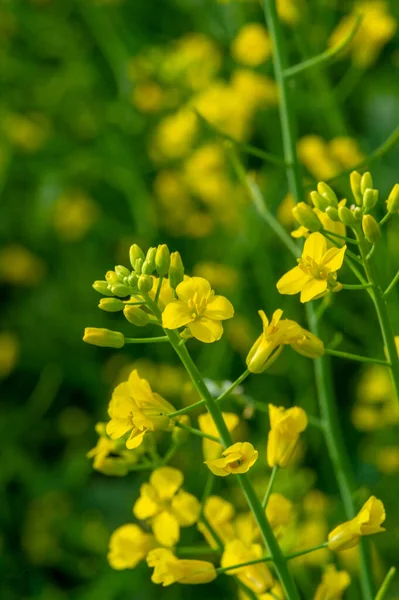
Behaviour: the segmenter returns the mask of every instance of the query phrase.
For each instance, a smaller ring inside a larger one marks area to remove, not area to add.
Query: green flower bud
[[[170,253],[167,244],[159,245],[156,251],[155,261],[157,273],[161,276],[166,276],[169,270],[170,262]]]
[[[125,267],[121,265],[117,265],[119,266],[115,266],[115,272],[120,280],[122,281],[124,278],[129,276],[130,275],[130,271]]]
[[[314,232],[318,231],[322,228],[322,224],[317,216],[313,211],[311,207],[304,202],[300,202],[291,210],[295,218],[302,226],[306,227],[309,231]]]
[[[179,252],[175,250],[170,256],[169,279],[170,286],[174,289],[183,281],[184,277],[184,268],[182,260]]]
[[[144,261],[145,256],[143,251],[142,250],[137,244],[133,244],[130,248],[129,253],[129,257],[132,268],[135,269],[135,264],[136,260],[140,258]]]
[[[328,199],[317,192],[313,190],[310,194],[313,205],[317,208],[323,212],[326,212],[326,210],[330,205]]]
[[[145,259],[145,263],[148,263],[148,267],[146,267],[151,269],[151,272],[146,274],[151,274],[155,269],[156,248],[154,247],[150,247],[148,251]]]
[[[372,189],[373,187],[373,181],[370,172],[366,172],[361,176],[360,187],[361,194],[365,193],[367,189]]]
[[[98,307],[103,310],[107,312],[118,312],[124,309],[124,303],[120,300],[117,298],[102,298],[99,303]]]
[[[360,173],[356,171],[353,171],[350,175],[350,184],[351,188],[355,201],[358,205],[362,204],[361,181],[362,177]]]
[[[90,344],[102,347],[122,348],[124,345],[124,336],[122,333],[101,328],[92,328],[88,327],[90,328],[85,328],[84,336],[83,337],[83,341]]]
[[[375,244],[380,240],[381,236],[381,231],[379,225],[375,219],[372,215],[368,214],[368,215],[363,216],[362,222],[362,226],[363,232],[366,238],[370,243]]]
[[[340,221],[345,225],[349,227],[353,227],[357,226],[357,222],[352,211],[345,206],[342,206],[338,208],[338,213]]]
[[[138,273],[132,272],[127,279],[127,282],[130,287],[135,288],[136,288],[138,284],[138,280],[139,276],[136,274]]]
[[[387,205],[387,209],[389,213],[394,213],[399,211],[399,185],[397,182],[392,189],[389,195],[388,199],[386,203]]]
[[[109,286],[108,282],[99,280],[93,283],[92,286],[94,290],[106,296],[113,296],[113,293]]]
[[[134,266],[134,271],[135,269],[136,273],[141,274],[142,271],[143,261],[144,263],[143,259],[139,258],[137,259],[136,260]]]
[[[105,274],[105,278],[108,283],[118,283],[119,281],[119,279],[115,271],[110,270]]]
[[[362,219],[363,215],[363,209],[359,206],[358,206],[354,208],[353,213],[354,216],[357,221],[359,221]]]
[[[336,208],[338,207],[338,199],[335,193],[331,187],[327,184],[324,182],[319,182],[317,186],[317,190],[320,195],[327,199],[330,205]]]
[[[135,306],[125,305],[123,311],[124,315],[129,322],[130,323],[136,326],[143,326],[147,325],[150,319],[148,314],[139,307]]]
[[[337,208],[336,208],[332,206],[328,206],[325,212],[330,219],[337,222],[340,220]]]
[[[378,197],[379,193],[376,189],[367,188],[363,195],[363,206],[364,210],[368,212],[369,211],[375,206],[378,201]]]
[[[115,284],[111,284],[111,289],[115,296],[121,297],[125,297],[131,294],[131,289],[127,286],[121,283],[117,283]]]
[[[138,285],[139,290],[143,293],[149,293],[151,290],[153,286],[153,280],[151,276],[149,275],[143,274],[139,276]]]

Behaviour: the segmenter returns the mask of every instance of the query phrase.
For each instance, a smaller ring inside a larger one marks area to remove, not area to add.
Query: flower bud
[[[355,201],[358,205],[362,205],[361,183],[362,176],[361,175],[358,171],[353,171],[350,175],[350,184],[351,188]]]
[[[124,303],[120,300],[117,298],[102,298],[99,303],[98,307],[103,310],[107,312],[118,312],[124,309]]]
[[[134,264],[134,270],[135,270],[137,274],[141,274],[142,270],[142,268],[144,261],[142,258],[137,258]]]
[[[117,283],[115,284],[111,284],[111,289],[114,294],[119,297],[125,297],[129,295],[130,295],[131,291],[129,287],[121,283]]]
[[[317,190],[320,195],[327,199],[330,205],[336,208],[338,207],[338,199],[335,193],[331,187],[327,184],[324,182],[319,182],[317,186]]]
[[[105,278],[108,283],[118,283],[119,281],[119,279],[115,271],[109,270],[111,271],[107,271],[105,275]]]
[[[313,211],[311,207],[304,202],[300,202],[291,210],[295,218],[302,226],[306,227],[309,231],[314,232],[318,231],[322,228],[322,224],[317,216]]]
[[[360,188],[361,194],[365,193],[367,189],[372,189],[373,187],[373,181],[370,172],[365,172],[361,177],[360,184]]]
[[[170,253],[167,244],[159,245],[156,251],[155,261],[157,273],[161,276],[166,276],[169,270],[170,262]]]
[[[113,293],[110,288],[108,282],[106,281],[96,280],[92,285],[93,289],[98,292],[106,296],[113,296]]]
[[[142,250],[137,244],[133,244],[130,248],[129,252],[129,256],[130,262],[134,270],[135,268],[135,264],[136,260],[140,258],[144,261],[145,256],[143,251]]]
[[[153,286],[153,280],[151,276],[149,275],[143,274],[139,276],[138,285],[139,290],[143,293],[147,293],[150,292]]]
[[[154,269],[150,261],[145,260],[143,264],[142,263],[141,273],[146,275],[150,275],[153,273]]]
[[[121,281],[126,277],[127,277],[130,275],[130,271],[125,267],[121,265],[117,265],[116,267],[115,265],[115,272],[118,277]]]
[[[316,191],[312,191],[310,194],[313,205],[317,208],[323,212],[326,212],[326,210],[330,205],[328,199]]]
[[[372,215],[368,214],[368,215],[363,216],[362,222],[362,226],[363,232],[366,238],[370,243],[375,244],[380,240],[381,236],[381,231],[379,225],[375,219]]]
[[[367,212],[371,210],[376,204],[378,200],[378,196],[379,194],[378,190],[374,189],[368,188],[363,195],[363,207]]]
[[[127,279],[128,285],[133,288],[136,288],[138,283],[138,278],[140,277],[136,274],[138,273],[132,272]]]
[[[144,326],[148,324],[149,320],[149,315],[138,306],[125,305],[123,311],[124,315],[128,321],[132,324],[136,326]]]
[[[85,328],[83,339],[84,342],[97,346],[103,347],[122,348],[124,345],[124,336],[122,333],[101,328]]]
[[[174,289],[183,281],[184,277],[184,268],[180,253],[176,251],[171,254],[170,259],[169,276],[169,280],[170,286]]]
[[[151,269],[151,272],[146,274],[150,274],[155,270],[155,266],[156,248],[154,247],[150,247],[148,251],[144,262],[147,263],[147,268]]]
[[[360,206],[356,206],[353,211],[353,214],[356,220],[359,221],[362,219],[363,215],[363,210]]]
[[[349,227],[354,227],[358,224],[354,216],[352,211],[345,206],[342,206],[338,208],[338,213],[340,221],[345,225]]]
[[[328,206],[325,212],[330,219],[337,222],[340,220],[337,208],[336,208],[332,206]]]
[[[387,205],[387,209],[389,213],[393,213],[398,212],[399,208],[399,185],[397,182],[392,189],[389,195],[388,199],[386,203]]]

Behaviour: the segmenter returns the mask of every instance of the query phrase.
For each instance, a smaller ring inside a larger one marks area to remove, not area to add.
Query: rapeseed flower
[[[127,381],[120,384],[114,390],[108,409],[110,420],[107,425],[106,432],[113,439],[118,439],[129,432],[131,432],[126,442],[126,448],[131,449],[138,447],[142,442],[145,434],[149,431],[161,430],[170,431],[173,427],[173,423],[167,415],[176,410],[173,406],[157,393],[152,392],[149,382],[139,377],[137,370],[133,370]]]
[[[225,573],[236,577],[251,590],[257,594],[262,594],[271,588],[274,584],[273,576],[267,566],[262,563],[256,564],[229,570]],[[262,546],[258,544],[247,545],[239,539],[226,543],[221,561],[221,567],[224,568],[256,559],[262,557],[263,551]]]
[[[334,565],[328,565],[322,577],[322,580],[317,589],[313,600],[341,600],[345,591],[350,584],[351,580],[350,575],[345,571],[338,571]]]
[[[249,442],[239,442],[232,445],[223,452],[221,458],[212,460],[205,461],[209,469],[216,475],[223,477],[232,474],[237,474],[246,473],[251,468],[258,458],[258,453]]]
[[[266,508],[266,516],[276,536],[280,536],[286,526],[288,525],[292,518],[293,514],[293,503],[280,493],[272,493],[268,500]]]
[[[272,48],[269,36],[265,27],[259,23],[249,23],[244,25],[232,43],[231,49],[232,57],[238,62],[250,66],[256,66],[261,64],[267,60],[271,54]]]
[[[342,266],[346,249],[346,245],[341,248],[333,248],[327,249],[327,242],[323,235],[317,232],[310,235],[305,242],[301,259],[298,259],[298,265],[281,277],[277,284],[277,288],[280,293],[290,295],[301,293],[300,300],[303,303],[320,297],[330,290],[337,291],[341,289],[341,285],[337,282],[337,272]]]
[[[307,416],[304,410],[299,407],[294,407],[287,409],[269,404],[270,430],[268,437],[267,448],[267,460],[270,467],[272,468],[276,466],[283,467],[288,466],[298,442],[300,434],[306,429],[308,422]]]
[[[356,546],[359,542],[361,536],[370,535],[381,532],[386,530],[380,526],[385,520],[386,514],[384,506],[381,500],[377,499],[375,496],[371,496],[363,506],[359,512],[354,518],[339,525],[328,534],[328,546],[332,551],[345,550]]]
[[[207,498],[204,505],[204,515],[207,521],[224,544],[228,541],[230,541],[235,538],[232,522],[235,512],[234,506],[229,502],[221,497],[212,495]],[[197,527],[199,531],[203,534],[209,545],[213,548],[217,548],[217,544],[208,528],[203,522],[199,521]]]
[[[149,483],[144,483],[140,489],[140,496],[133,508],[134,515],[140,520],[150,519],[153,532],[155,537],[159,543],[165,546],[174,546],[180,538],[180,527],[187,527],[192,525],[199,519],[200,505],[196,497],[180,489],[184,479],[182,472],[172,467],[161,467],[152,472]]]
[[[186,326],[193,337],[205,343],[211,343],[220,339],[223,333],[223,328],[221,321],[233,317],[234,309],[229,300],[222,296],[215,295],[208,281],[200,277],[191,277],[179,284],[176,288],[176,293],[179,299],[171,302],[167,305],[162,315],[162,324],[164,328],[171,329],[176,329],[180,327]]]
[[[158,548],[151,551],[147,557],[147,563],[149,567],[154,567],[154,571],[151,579],[155,584],[161,584],[165,587],[174,583],[189,584],[197,584],[208,583],[212,581],[217,577],[217,573],[213,564],[207,561],[179,559],[170,550],[163,548]]]
[[[121,348],[124,346],[125,340],[124,335],[120,332],[110,330],[103,328],[99,328],[87,327],[84,331],[83,341],[89,344],[101,347]]]
[[[203,438],[202,442],[203,454],[205,460],[207,461],[219,458],[223,450],[221,444],[206,438]],[[219,437],[219,433],[210,413],[203,413],[198,418],[199,427],[202,432],[215,437]],[[234,413],[223,412],[222,415],[228,430],[231,434],[236,429],[239,423],[239,417]]]
[[[145,558],[150,551],[156,547],[156,541],[153,535],[145,533],[137,524],[125,524],[114,531],[110,539],[109,546],[108,561],[111,567],[116,570],[131,569],[135,568],[138,563]]]

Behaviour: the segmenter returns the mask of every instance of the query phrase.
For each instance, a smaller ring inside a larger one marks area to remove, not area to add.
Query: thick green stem
[[[390,366],[386,360],[381,359],[377,359],[353,354],[345,352],[338,351],[327,348],[325,348],[325,353],[334,356],[340,357],[345,359],[352,360],[359,362],[378,364],[385,366]]]

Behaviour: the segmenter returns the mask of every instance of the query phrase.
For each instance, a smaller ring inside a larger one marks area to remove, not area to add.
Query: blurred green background
[[[111,477],[95,472],[85,454],[96,444],[95,423],[104,419],[111,390],[135,364],[156,390],[179,407],[192,400],[191,388],[167,347],[128,346],[120,351],[90,347],[80,341],[85,326],[107,327],[138,335],[151,335],[151,329],[135,330],[120,317],[97,310],[99,297],[90,285],[116,264],[128,264],[128,247],[135,242],[146,248],[162,242],[181,252],[188,272],[208,277],[214,287],[232,301],[237,313],[221,341],[210,346],[190,343],[204,376],[219,383],[241,374],[247,351],[261,329],[256,310],[263,308],[268,315],[279,306],[305,326],[305,316],[297,298],[279,297],[274,283],[292,264],[292,259],[258,216],[245,191],[238,185],[219,137],[196,118],[193,106],[227,135],[281,156],[281,141],[270,51],[254,65],[251,41],[232,44],[246,23],[262,23],[262,12],[256,1],[169,0],[153,3],[140,0],[3,0],[0,6],[1,71],[0,128],[0,283],[2,307],[0,321],[1,434],[0,485],[0,584],[2,600],[120,600],[152,598],[158,592],[144,563],[134,571],[113,572],[105,560],[109,535],[117,527],[132,520],[131,508],[146,474]],[[295,95],[301,141],[300,150],[308,183],[331,177],[361,160],[386,140],[399,124],[399,41],[396,29],[399,5],[395,0],[380,4],[379,22],[368,3],[359,3],[371,18],[364,20],[358,46],[370,49],[366,57],[352,49],[324,71],[313,70],[295,81]],[[375,540],[377,579],[397,560],[399,512],[397,496],[399,466],[398,413],[385,371],[335,360],[333,366],[341,420],[359,486],[359,499],[372,492],[386,502],[388,532]],[[265,405],[298,403],[317,415],[311,362],[287,350],[269,373],[249,378],[244,395],[231,400],[229,408],[243,416],[243,430],[260,449],[265,443],[268,424]],[[323,50],[331,33],[354,8],[353,3],[330,0],[304,0],[300,3],[280,2],[292,63]],[[382,356],[382,341],[367,294],[343,292],[334,296],[325,314],[324,341],[349,352]],[[316,429],[309,429],[299,464],[276,485],[296,503],[299,516],[295,536],[300,539],[306,493],[314,486],[332,498],[327,520],[343,518],[324,443]],[[241,157],[258,182],[268,204],[288,230],[293,229],[284,170],[242,152]],[[199,444],[195,439],[171,463],[185,471],[186,488],[200,497],[206,477]],[[399,226],[393,218],[376,254],[382,278],[388,283],[398,266]],[[383,200],[399,177],[399,144],[372,166],[373,177]],[[171,587],[161,591],[164,598],[236,597],[231,577],[204,588]],[[304,597],[310,597],[320,576],[319,564],[308,564],[309,578],[301,583]],[[390,300],[395,328],[399,335],[398,292],[393,292]],[[343,198],[348,192],[347,178],[336,179],[336,188]],[[266,474],[264,458],[254,471],[261,484]],[[218,482],[216,492],[226,491],[226,482]],[[348,597],[357,598],[356,588]]]

